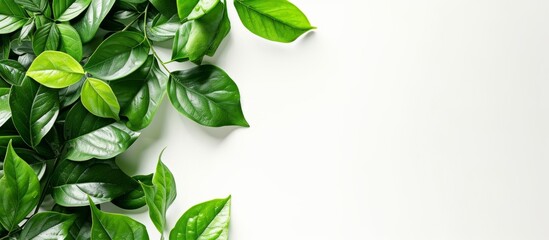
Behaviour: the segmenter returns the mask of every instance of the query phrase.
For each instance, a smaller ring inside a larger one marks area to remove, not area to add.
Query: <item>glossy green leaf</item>
[[[179,19],[176,14],[170,17],[167,17],[159,13],[152,17],[148,18],[147,27],[147,37],[151,40],[156,42],[165,41],[173,38],[175,35],[180,25]]]
[[[9,99],[13,122],[24,141],[30,146],[34,147],[38,145],[42,139],[50,130],[52,128],[59,113],[59,100],[57,91],[54,90],[41,85],[29,78],[26,78],[23,82],[21,86],[12,86]]]
[[[57,26],[59,30],[60,34],[60,43],[59,50],[71,55],[74,59],[78,61],[82,60],[83,53],[83,49],[82,42],[78,33],[71,25],[65,24],[58,24]]]
[[[29,11],[34,12],[43,12],[46,8],[48,4],[48,1],[46,0],[14,0],[15,2],[21,6]]]
[[[208,13],[213,10],[220,1],[218,0],[197,0],[199,1],[194,0],[188,1],[182,0],[178,0],[177,3],[178,3],[178,11],[180,18],[187,18],[187,20],[192,20],[200,18]],[[189,8],[192,9],[186,17],[185,14],[188,10]],[[182,10],[179,10],[179,9],[182,5],[184,5],[183,6]],[[194,3],[194,6],[190,5]]]
[[[230,21],[228,16],[228,12],[227,5],[223,3],[224,7],[224,11],[223,16],[217,30],[214,38],[210,45],[209,49],[207,50],[206,55],[210,56],[214,56],[214,55],[218,48],[221,44],[230,31],[231,27]]]
[[[200,124],[207,126],[220,127],[218,126],[236,125],[245,127],[249,126],[243,115],[240,103],[240,96],[238,88],[231,78],[222,70],[212,65],[202,65],[188,70],[173,72],[168,83],[168,95],[172,104],[179,112]]]
[[[151,123],[164,97],[167,88],[168,76],[162,72],[153,56],[150,56],[144,65],[140,69],[129,76],[111,83],[111,86],[116,95],[121,106],[121,115],[128,118],[127,126],[131,129],[138,130],[145,128]]]
[[[0,60],[3,59],[8,59],[11,49],[11,43],[8,36],[4,35],[1,35],[0,38]]]
[[[42,212],[37,214],[33,216],[29,220],[25,225],[20,235],[21,239],[45,240],[48,239],[65,239],[69,234],[69,230],[76,218],[76,216],[72,215],[48,211],[50,212]]]
[[[53,13],[56,20],[61,21],[67,21],[71,20],[76,17],[84,11],[90,4],[92,0],[53,0]]]
[[[9,104],[9,98],[10,88],[0,88],[0,127],[6,123],[11,117],[11,112]]]
[[[172,173],[170,171],[161,161],[162,153],[158,160],[157,166],[152,181],[152,185],[148,185],[144,183],[140,183],[144,191],[146,203],[149,208],[149,216],[160,233],[163,233],[166,225],[166,211],[176,198],[176,189],[175,180]]]
[[[145,194],[143,189],[140,185],[128,193],[127,193],[111,201],[117,206],[124,209],[137,209],[142,207],[146,205]],[[147,185],[152,185],[152,180],[153,174],[148,175],[140,175],[132,177],[135,180]]]
[[[109,125],[116,122],[114,119],[101,118],[96,116],[92,114],[78,101],[70,110],[65,118],[64,130],[64,134],[65,140],[75,139],[76,138],[87,134]]]
[[[20,39],[24,39],[29,37],[34,29],[35,27],[35,23],[33,18],[29,19],[28,19],[26,23],[22,26],[21,31],[19,37]]]
[[[85,69],[95,77],[105,80],[115,80],[127,76],[139,68],[148,59],[149,47],[142,34],[127,31],[125,32],[119,32],[114,34],[105,40],[96,50],[85,65]]]
[[[11,41],[11,49],[15,54],[19,55],[28,54],[33,54],[34,56],[34,52],[32,48],[32,44],[31,40],[27,39],[15,39]]]
[[[38,55],[47,50],[57,50],[59,46],[60,40],[60,33],[56,23],[48,23],[38,28],[34,35],[33,40],[33,49],[35,54]]]
[[[149,239],[146,227],[142,224],[124,215],[102,212],[95,205],[90,198],[90,203],[92,215],[92,239],[97,240],[133,240],[131,239],[140,240],[147,240]]]
[[[227,240],[229,232],[230,214],[231,196],[225,199],[219,199],[213,200],[196,205],[183,214],[170,234],[170,240]]]
[[[177,5],[176,1],[178,0],[149,0],[152,4],[160,13],[165,15],[166,17],[170,17],[176,14],[177,14]]]
[[[81,90],[82,87],[84,82],[85,82],[85,78],[82,79],[82,80],[70,86],[59,90],[60,105],[61,109],[69,106],[75,103],[80,98]]]
[[[40,184],[36,175],[30,166],[16,154],[10,141],[3,164],[4,175],[0,180],[0,189],[2,189],[0,196],[0,224],[9,231],[16,229],[21,221],[37,206],[40,195]]]
[[[18,57],[18,62],[22,64],[24,67],[29,68],[33,61],[35,60],[36,56],[33,54],[24,54]]]
[[[26,69],[23,65],[18,62],[14,60],[8,59],[3,59],[5,60],[0,60],[0,77],[6,81],[7,82],[13,85],[21,85],[25,76]]]
[[[88,42],[94,38],[101,23],[105,18],[113,6],[116,1],[114,0],[91,0],[91,3],[82,19],[80,19],[77,23],[73,25],[78,32],[80,36],[83,43]]]
[[[253,33],[266,39],[279,42],[292,42],[304,33],[314,29],[305,15],[301,10],[287,0],[235,0],[234,5],[241,20],[245,27]]]
[[[17,17],[0,14],[0,34],[6,34],[11,33],[21,28],[25,24],[27,20],[24,18]]]
[[[60,163],[52,180],[52,195],[56,203],[62,206],[83,206],[88,205],[88,196],[97,203],[102,203],[109,202],[133,189],[138,186],[137,182],[120,170],[120,169],[113,160],[101,160],[93,159],[93,160],[82,162],[77,162],[65,160]]]
[[[101,80],[92,78],[88,78],[84,83],[81,93],[81,99],[82,103],[87,110],[93,114],[100,117],[109,118],[113,118],[119,121],[119,115],[120,107],[118,102],[116,96],[109,85]]]
[[[60,213],[69,214],[76,216],[76,219],[69,230],[69,235],[63,240],[87,240],[91,239],[91,227],[92,223],[91,214],[90,208],[86,206],[84,207],[65,207],[58,205],[54,205],[52,210]]]
[[[51,88],[65,88],[80,81],[85,74],[83,68],[76,60],[66,53],[53,51],[46,51],[39,55],[28,69],[27,76],[29,76],[41,84]]]
[[[0,2],[0,15],[12,16],[17,17],[25,18],[28,16],[27,15],[24,9],[19,6],[14,0],[3,0],[1,1]]]

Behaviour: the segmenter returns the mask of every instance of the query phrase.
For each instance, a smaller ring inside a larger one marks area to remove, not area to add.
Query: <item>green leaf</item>
[[[20,39],[24,39],[30,36],[31,32],[34,30],[35,24],[34,19],[32,18],[30,19],[28,19],[25,24],[22,28],[19,37]]]
[[[172,104],[179,112],[202,125],[215,127],[231,125],[235,125],[247,127],[249,126],[243,115],[240,103],[240,96],[238,88],[231,78],[222,70],[212,65],[202,65],[188,70],[173,72],[168,83],[168,95]]]
[[[112,35],[103,42],[92,55],[84,67],[87,71],[95,76],[104,80],[115,80],[127,76],[136,70],[148,59],[149,47],[142,34],[127,31],[125,32],[119,32]]]
[[[91,0],[91,3],[86,12],[83,18],[78,21],[73,27],[78,31],[83,43],[87,43],[94,38],[101,23],[107,15],[113,6],[116,0]]]
[[[153,56],[150,56],[144,65],[140,69],[129,76],[119,80],[111,82],[111,86],[121,105],[121,115],[128,118],[127,126],[133,130],[139,130],[148,126],[152,121],[164,97],[167,88],[168,76],[162,72]]]
[[[51,129],[52,128],[59,113],[59,100],[57,91],[54,90],[41,85],[26,77],[21,86],[12,86],[9,99],[13,122],[18,131],[23,139],[29,146],[36,147]]]
[[[33,49],[35,54],[38,55],[47,50],[57,50],[59,46],[60,40],[60,33],[56,23],[48,23],[38,28],[34,35],[33,42]]]
[[[92,0],[53,0],[53,13],[57,21],[62,21],[62,22],[71,20],[76,17],[84,11],[90,4]]]
[[[183,214],[170,234],[170,240],[227,240],[229,231],[231,196],[225,199],[219,199],[213,200],[196,205]]]
[[[59,50],[65,52],[70,55],[76,60],[78,61],[82,60],[83,52],[83,47],[82,42],[78,33],[71,25],[65,24],[57,24],[60,34],[60,43]]]
[[[63,52],[49,51],[45,51],[36,58],[27,71],[27,75],[43,85],[52,88],[65,88],[80,81],[85,74],[81,65],[69,55]]]
[[[74,215],[76,216],[76,219],[70,228],[69,233],[65,240],[87,240],[91,239],[91,224],[92,226],[91,212],[89,207],[65,207],[58,205],[54,205],[52,210],[57,212]]]
[[[3,35],[1,36],[0,37],[0,59],[9,59],[9,55],[11,50],[11,43],[8,36],[4,35]]]
[[[93,114],[100,117],[109,118],[113,118],[119,121],[119,115],[120,107],[116,97],[110,86],[106,83],[100,80],[92,78],[88,78],[84,83],[81,93],[81,99],[82,103],[87,110]]]
[[[0,180],[0,189],[2,189],[0,196],[0,222],[3,227],[9,231],[11,231],[17,228],[19,223],[37,206],[40,195],[40,184],[36,175],[30,166],[14,152],[14,150],[10,140],[3,165],[4,175]]]
[[[15,2],[21,6],[29,11],[34,12],[43,12],[46,8],[48,4],[48,1],[46,0],[15,0]]]
[[[131,210],[140,208],[146,205],[145,194],[143,189],[140,185],[128,193],[127,193],[113,200],[112,203],[121,208]],[[153,174],[148,175],[140,175],[132,177],[135,180],[147,185],[152,185],[152,180]]]
[[[25,77],[26,68],[21,64],[18,62],[14,60],[8,59],[3,59],[5,60],[0,60],[0,77],[4,79],[7,82],[13,85],[21,85],[22,82]]]
[[[0,14],[0,34],[6,34],[11,33],[21,28],[28,21],[24,18],[23,18],[11,16]]]
[[[76,138],[87,134],[109,125],[115,122],[113,119],[100,118],[92,114],[78,101],[71,109],[68,113],[65,119],[64,134],[65,140],[75,139]]]
[[[6,123],[11,117],[11,112],[9,104],[10,88],[0,88],[0,127]]]
[[[175,180],[172,173],[170,171],[161,161],[162,153],[158,160],[157,166],[152,181],[152,186],[141,182],[141,185],[145,194],[145,198],[147,205],[149,208],[149,216],[160,233],[163,233],[166,223],[166,211],[176,198],[176,189]]]
[[[167,17],[170,17],[176,14],[177,14],[177,5],[176,1],[178,0],[149,0],[152,4],[159,12]]]
[[[157,42],[165,41],[173,38],[175,35],[180,25],[179,19],[176,14],[170,17],[167,17],[159,13],[152,17],[148,17],[147,21],[147,37],[151,40]]]
[[[193,62],[200,62],[206,54],[215,40],[223,18],[225,6],[221,3],[216,5],[216,7],[206,15],[199,19],[186,22],[180,26],[175,36],[172,49],[172,60],[181,61],[189,60]]]
[[[177,0],[178,12],[180,18],[182,19],[187,18],[187,20],[192,20],[200,18],[208,13],[215,8],[220,1],[218,0]]]
[[[230,32],[231,26],[230,21],[228,17],[228,14],[227,5],[222,3],[224,6],[224,11],[223,16],[216,32],[216,34],[213,40],[210,45],[209,49],[207,50],[206,55],[211,56],[213,56],[224,39],[228,34]]]
[[[286,0],[235,0],[234,5],[241,20],[245,27],[253,33],[268,40],[287,43],[293,41],[306,32],[315,28],[309,22],[304,13],[291,3]]]
[[[127,239],[145,240],[149,239],[146,227],[142,224],[126,216],[118,214],[108,213],[100,211],[90,199],[90,204],[92,215],[92,239],[97,240],[129,240]]]
[[[97,204],[102,203],[109,202],[133,189],[138,186],[137,182],[120,170],[120,169],[113,160],[101,160],[93,159],[93,160],[82,162],[76,162],[67,160],[63,160],[59,165],[55,174],[52,178],[52,195],[56,203],[62,206],[70,207],[79,206],[84,206],[88,205],[88,196],[93,199]]]
[[[82,80],[66,88],[60,89],[59,92],[60,104],[61,108],[64,108],[69,106],[75,103],[80,98],[81,90],[82,86],[86,79],[84,77]]]
[[[21,239],[64,239],[68,236],[70,228],[74,222],[77,216],[55,212],[42,212],[33,216],[25,225],[21,233]]]
[[[24,18],[28,17],[24,9],[19,6],[14,0],[3,0],[1,1],[0,2],[0,15],[12,16],[17,17]]]

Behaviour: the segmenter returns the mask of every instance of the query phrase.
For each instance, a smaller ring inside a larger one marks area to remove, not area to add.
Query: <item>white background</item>
[[[231,240],[371,239],[376,240],[431,239],[528,240],[549,239],[549,84],[549,0],[341,0],[293,0],[319,29],[288,45],[269,42],[251,34],[242,26],[231,3],[232,31],[215,57],[206,60],[224,68],[237,83],[241,92],[243,109],[252,128],[230,128],[214,129],[199,126],[177,113],[166,99],[156,119],[119,163],[128,174],[153,173],[158,153],[167,146],[163,160],[176,176],[178,197],[168,213],[170,229],[189,206],[214,198],[233,196]],[[147,224],[151,240],[160,238],[143,209],[131,212],[133,217]],[[162,56],[168,61],[171,51],[161,48]],[[170,64],[173,70],[190,66]]]

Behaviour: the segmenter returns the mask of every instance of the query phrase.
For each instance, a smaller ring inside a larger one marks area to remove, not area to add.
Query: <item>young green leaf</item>
[[[101,23],[107,15],[113,6],[116,0],[91,0],[91,3],[83,18],[78,21],[74,26],[78,32],[80,36],[83,43],[87,43],[94,38]]]
[[[178,12],[180,19],[192,20],[200,18],[208,13],[221,1],[217,0],[177,0]]]
[[[53,0],[53,13],[57,21],[61,21],[63,22],[71,20],[76,17],[85,10],[90,4],[92,0]]]
[[[70,55],[76,60],[78,61],[82,60],[83,53],[83,49],[82,42],[78,33],[71,25],[65,24],[58,24],[57,26],[59,30],[60,34],[60,41],[59,50],[65,52]]]
[[[240,103],[240,96],[238,88],[231,78],[222,70],[212,65],[202,65],[188,70],[172,72],[168,85],[168,95],[172,104],[179,112],[200,124],[215,127],[233,125],[248,127],[249,126],[243,115]]]
[[[143,35],[135,32],[125,31],[127,32],[119,32],[114,34],[105,40],[97,49],[90,58],[84,67],[90,73],[99,78],[106,80],[115,80],[127,76],[136,70],[147,60],[149,51],[149,45],[145,40]]]
[[[20,235],[21,239],[66,239],[69,234],[69,230],[74,222],[77,216],[55,212],[48,211],[39,213],[33,216],[29,220],[25,225]]]
[[[177,5],[176,1],[178,0],[149,0],[150,2],[159,12],[167,17],[170,17],[176,14],[177,14]]]
[[[147,240],[149,239],[146,227],[142,224],[126,216],[118,214],[108,213],[100,211],[90,199],[89,201],[92,215],[92,229],[91,238],[95,240],[121,240],[132,239]]]
[[[39,55],[43,52],[49,50],[57,50],[59,46],[60,40],[60,34],[56,23],[48,23],[38,28],[34,35],[33,42],[33,48],[35,55]]]
[[[119,115],[120,107],[116,97],[110,86],[106,83],[100,80],[92,78],[88,78],[84,83],[81,93],[81,99],[82,103],[87,110],[93,114],[97,116],[107,118],[111,118],[119,120]]]
[[[11,231],[17,228],[19,223],[37,206],[40,194],[40,184],[36,175],[30,166],[16,154],[10,141],[7,150],[3,165],[4,175],[0,180],[0,189],[2,189],[2,193],[0,195],[0,224],[9,231]]]
[[[59,99],[57,91],[41,85],[29,78],[25,78],[21,86],[12,86],[9,99],[13,122],[17,130],[23,139],[29,146],[36,147],[52,128],[59,113]]]
[[[135,189],[113,200],[112,203],[121,208],[125,209],[129,209],[131,210],[140,208],[146,205],[145,194],[143,189],[139,184]],[[152,180],[153,174],[148,175],[140,175],[132,177],[135,180],[141,183],[148,185],[152,185]]]
[[[27,71],[27,75],[43,85],[52,88],[65,88],[80,81],[85,74],[83,68],[76,60],[66,53],[53,51],[45,51],[35,59]]]
[[[0,127],[6,123],[11,117],[11,110],[9,104],[10,88],[0,88]]]
[[[308,19],[301,10],[287,0],[235,0],[234,5],[241,20],[245,27],[253,33],[268,40],[287,43],[293,41],[306,32],[315,28],[310,24]]]
[[[167,167],[162,163],[161,159],[162,153],[159,157],[156,169],[152,181],[152,185],[148,185],[144,183],[140,183],[145,193],[145,198],[147,205],[149,208],[149,216],[160,233],[163,233],[166,223],[166,211],[176,198],[176,187],[173,175]]]
[[[34,12],[43,12],[46,8],[48,4],[48,1],[46,0],[15,0],[15,2],[21,6],[29,11]]]
[[[219,199],[213,200],[196,205],[183,214],[170,234],[170,240],[227,240],[229,231],[231,196],[225,199]]]
[[[5,60],[0,60],[0,77],[4,79],[7,82],[13,85],[21,85],[22,82],[25,77],[26,68],[20,63],[14,60],[8,59],[3,59]]]
[[[59,165],[52,179],[52,195],[56,203],[62,206],[72,207],[77,206],[83,206],[88,205],[88,196],[94,200],[94,202],[99,203],[109,202],[135,188],[138,186],[137,182],[120,170],[120,169],[113,160],[99,160],[95,159],[84,162],[76,162],[67,160],[63,160]]]

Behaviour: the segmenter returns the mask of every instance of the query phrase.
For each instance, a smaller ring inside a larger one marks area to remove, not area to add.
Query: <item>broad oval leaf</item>
[[[202,65],[188,70],[172,72],[168,85],[168,95],[172,104],[179,112],[202,125],[215,127],[233,125],[248,127],[249,126],[243,115],[240,102],[240,96],[237,85],[233,81],[224,71],[212,65]]]
[[[96,77],[106,80],[115,80],[127,76],[136,70],[148,59],[149,47],[143,35],[135,32],[127,32],[119,32],[112,35],[103,42],[92,55],[84,67],[90,73]]]
[[[80,81],[85,74],[83,68],[76,60],[66,53],[54,51],[45,51],[36,58],[28,69],[27,75],[43,85],[52,88],[65,88]]]
[[[76,17],[86,9],[90,4],[92,0],[53,0],[53,12],[55,19],[62,22],[71,20]]]
[[[25,225],[21,233],[21,239],[65,239],[69,236],[69,230],[74,222],[77,216],[72,215],[49,211],[47,212],[43,212],[33,215]]]
[[[306,32],[315,28],[311,24],[303,12],[293,4],[286,0],[235,0],[234,5],[241,20],[245,27],[253,33],[268,40],[287,43],[293,41]]]
[[[48,23],[38,28],[34,35],[33,40],[33,48],[35,55],[39,55],[43,52],[48,50],[52,50],[54,51],[58,49],[60,41],[60,34],[56,23]]]
[[[166,212],[177,196],[175,180],[172,173],[170,171],[161,161],[162,153],[158,160],[157,166],[152,181],[152,185],[148,185],[144,183],[140,183],[144,191],[146,203],[149,208],[149,215],[159,232],[163,232],[166,225]]]
[[[80,36],[83,43],[87,43],[94,38],[101,23],[107,15],[113,6],[116,0],[91,0],[91,3],[82,19],[79,20],[74,26],[78,32]]]
[[[14,60],[8,59],[3,59],[5,60],[0,60],[0,77],[1,77],[7,82],[13,85],[21,85],[22,82],[25,77],[26,68],[20,63]]]
[[[119,121],[119,115],[120,107],[116,97],[110,86],[106,83],[100,80],[92,78],[88,78],[84,83],[81,93],[81,101],[83,105],[88,111],[97,116],[107,118],[113,118]]]
[[[112,203],[121,208],[131,210],[140,208],[146,205],[145,194],[143,189],[140,185],[128,193],[127,193],[113,200]],[[152,180],[153,174],[148,175],[140,175],[132,177],[135,180],[143,184],[152,185]]]
[[[4,175],[0,180],[0,189],[2,189],[0,196],[0,222],[3,227],[9,231],[16,229],[21,221],[37,206],[40,195],[40,184],[36,175],[30,166],[16,154],[10,141],[7,150],[3,165]]]
[[[6,123],[11,117],[11,112],[9,103],[10,89],[11,88],[0,88],[0,127]]]
[[[15,2],[21,6],[29,11],[34,12],[43,12],[46,8],[48,4],[48,1],[46,0],[15,0]]]
[[[9,99],[13,122],[17,130],[23,139],[29,146],[36,147],[51,129],[52,128],[59,113],[59,99],[57,91],[41,85],[35,82],[31,78],[26,78],[23,82],[21,86],[12,86]]]
[[[59,50],[71,55],[74,59],[78,61],[82,60],[83,51],[83,47],[82,42],[78,33],[71,25],[65,24],[58,24],[57,26],[59,30],[60,34],[60,41]]]
[[[202,203],[192,207],[186,212],[183,215],[178,221],[170,233],[170,240],[227,240],[229,232],[230,214],[231,196],[225,199],[217,199]]]
[[[147,240],[149,239],[146,227],[142,224],[126,216],[119,214],[108,213],[100,211],[90,199],[90,205],[92,214],[92,221],[91,238],[97,240],[121,240],[125,239],[134,240]]]
[[[133,189],[138,186],[137,182],[127,175],[115,164],[114,160],[100,160],[94,159],[86,162],[76,162],[67,160],[63,160],[60,164],[52,180],[52,195],[56,203],[62,206],[70,207],[79,206],[84,206],[88,205],[88,196],[94,200],[97,204],[102,203],[109,202]]]

